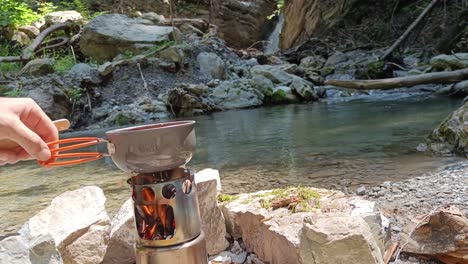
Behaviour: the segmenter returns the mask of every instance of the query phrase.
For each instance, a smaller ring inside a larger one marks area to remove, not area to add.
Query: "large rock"
[[[197,188],[197,194],[201,217],[202,229],[205,235],[207,251],[208,255],[214,255],[226,249],[230,245],[226,238],[226,229],[225,220],[220,208],[218,207],[217,200],[217,196],[220,189],[220,179],[218,170],[206,169],[195,174],[195,181]]]
[[[258,65],[251,68],[250,72],[253,77],[258,76],[262,76],[270,80],[274,83],[284,83],[288,82],[292,80],[294,76],[286,71],[289,68],[288,65]]]
[[[345,264],[349,263],[372,264],[383,264],[383,254],[377,244],[367,223],[361,217],[349,216],[324,216],[316,218],[310,217],[306,218],[301,232],[300,255],[302,264],[324,264],[328,263]]]
[[[271,96],[273,92],[273,90],[275,86],[271,80],[263,76],[259,75],[255,76],[251,79],[251,80],[253,87],[260,91],[264,96]]]
[[[50,58],[46,58],[44,59],[36,59],[28,62],[21,70],[19,74],[25,76],[35,76],[33,77],[43,76],[54,72],[54,70],[53,66],[55,62],[54,59]]]
[[[433,131],[429,137],[429,146],[432,151],[438,154],[442,154],[457,153],[463,155],[468,155],[468,105],[465,104],[451,114]]]
[[[286,86],[278,86],[273,89],[273,90],[270,101],[275,104],[283,104],[296,103],[300,101],[298,97],[294,94],[292,89],[290,87]]]
[[[416,223],[411,224],[405,228],[405,233],[402,240],[408,242],[403,249],[403,251],[421,255],[425,255],[437,258],[446,263],[468,263],[468,220],[464,214],[455,206],[448,206],[450,207],[440,209],[426,217],[415,227]],[[408,233],[412,231],[411,236],[408,240]]]
[[[135,251],[136,231],[134,221],[133,203],[130,197],[122,206],[112,220],[109,243],[107,249],[103,262],[103,264],[111,264],[115,263],[124,264],[133,264],[135,261]]]
[[[69,21],[73,21],[75,22],[83,20],[83,16],[78,12],[74,10],[67,10],[65,11],[58,11],[50,13],[45,17],[46,23],[47,25],[54,24],[63,23]]]
[[[2,263],[28,264],[32,263],[29,259],[29,249],[26,243],[28,243],[20,236],[10,236],[5,238],[0,241],[0,258],[2,261]]]
[[[292,82],[289,87],[298,94],[300,95],[303,100],[308,101],[318,100],[319,97],[314,89],[314,88],[313,84],[299,77],[294,77],[296,78],[293,78]]]
[[[450,55],[439,55],[432,58],[430,62],[433,67],[437,69],[443,70],[448,68],[454,70],[459,69],[468,68],[468,53],[456,53],[458,54]]]
[[[12,260],[4,263],[101,263],[105,253],[108,241],[110,228],[110,221],[105,208],[105,198],[102,190],[98,187],[90,186],[76,190],[65,192],[52,200],[51,204],[26,222],[20,230],[18,236],[8,237],[0,242],[0,260]]]
[[[263,94],[252,86],[252,84],[250,80],[242,78],[243,79],[239,79],[231,81],[225,81],[221,83],[211,91],[210,90],[209,97],[216,106],[217,108],[225,110],[243,108],[254,107],[262,105],[263,101]]]
[[[178,116],[193,116],[197,115],[214,110],[214,105],[212,101],[206,97],[209,88],[204,85],[186,84],[182,84],[172,89],[168,93],[168,99],[167,99],[169,106],[174,113]]]
[[[197,60],[201,73],[207,77],[214,79],[226,79],[226,75],[225,64],[223,60],[218,56],[214,53],[202,52],[197,56]]]
[[[285,20],[280,37],[280,47],[283,49],[291,48],[307,40],[316,33],[324,32],[336,23],[346,15],[356,0],[347,1],[345,0],[298,0],[294,1],[285,1],[284,14]]]
[[[25,25],[18,28],[18,31],[20,31],[28,35],[29,38],[34,39],[38,35],[40,34],[40,30],[37,28],[33,26],[29,25]]]
[[[161,43],[175,39],[175,33],[173,27],[152,25],[149,20],[133,19],[124,15],[116,14],[105,14],[95,18],[88,23],[81,34],[80,43],[81,52],[86,55],[100,62],[107,60],[110,61],[119,54],[127,52],[140,53],[149,49]]]
[[[12,35],[10,38],[11,40],[20,44],[24,46],[28,45],[31,41],[31,40],[27,33],[18,30],[14,30],[16,31],[13,31]]]
[[[26,90],[25,88],[24,95],[33,99],[44,111],[51,119],[59,119],[70,116],[72,105],[70,101],[62,89],[59,87],[49,79],[45,79],[38,82],[37,85],[32,84],[27,87],[31,90]]]
[[[372,246],[377,252],[381,252],[379,245],[383,244],[382,236],[374,235],[370,223],[374,224],[370,217],[375,210],[374,203],[368,203],[358,198],[348,198],[343,193],[330,191],[322,189],[309,188],[304,192],[310,194],[315,193],[305,206],[301,203],[292,208],[297,212],[292,212],[286,208],[280,208],[273,211],[270,207],[276,196],[288,197],[294,189],[284,190],[263,191],[250,194],[243,194],[232,197],[231,201],[222,203],[221,207],[226,220],[227,231],[234,239],[242,238],[249,252],[255,252],[261,260],[270,263],[301,263],[300,253],[301,249],[301,231],[303,227],[303,220],[308,216],[319,217],[323,216],[347,218],[351,222],[356,218],[365,224],[361,228],[366,229],[368,241],[373,242]],[[335,252],[339,257],[349,252]],[[356,204],[360,210],[352,210]],[[354,244],[345,245],[352,249]],[[316,262],[320,263],[336,263],[334,262]],[[368,218],[369,222],[365,221],[363,217]],[[324,243],[321,247],[327,247]]]

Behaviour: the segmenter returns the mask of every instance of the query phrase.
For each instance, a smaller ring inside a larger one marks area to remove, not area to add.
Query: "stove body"
[[[175,121],[113,130],[106,133],[110,141],[110,151],[113,162],[122,170],[133,174],[128,181],[132,188],[132,196],[137,236],[136,247],[136,264],[208,264],[204,235],[201,230],[201,223],[193,171],[184,167],[191,159],[195,150],[195,141],[194,121]]]
[[[201,231],[201,224],[196,189],[194,182],[194,171],[180,167],[160,172],[139,174],[132,177],[129,182],[132,186],[133,191],[132,195],[134,207],[135,225],[138,235],[136,246],[136,264],[158,264],[162,263],[181,264],[208,264],[204,235]]]

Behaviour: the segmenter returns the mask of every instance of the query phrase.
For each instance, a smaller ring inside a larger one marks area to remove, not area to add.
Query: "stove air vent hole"
[[[154,190],[148,187],[143,187],[141,192],[143,200],[147,202],[153,202],[155,199],[155,195]]]
[[[168,184],[164,186],[163,186],[162,190],[162,194],[164,198],[169,199],[175,198],[177,191],[176,187],[172,184]]]
[[[191,181],[187,179],[188,180],[185,180],[183,184],[182,189],[185,194],[189,194],[192,190],[192,183]]]

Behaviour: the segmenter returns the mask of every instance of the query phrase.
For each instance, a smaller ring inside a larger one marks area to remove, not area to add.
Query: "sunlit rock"
[[[205,235],[207,251],[209,255],[214,255],[226,249],[230,245],[226,239],[226,227],[224,217],[217,203],[217,196],[221,187],[219,173],[217,170],[209,169],[205,169],[195,174],[195,181],[197,188],[197,194],[201,219],[202,229]]]
[[[110,221],[105,208],[105,199],[102,189],[94,186],[90,186],[72,191],[68,191],[54,198],[49,206],[34,216],[23,226],[19,232],[29,248],[29,257],[32,263],[100,263],[104,256],[108,241],[110,229]]]
[[[112,220],[109,243],[107,249],[103,262],[103,264],[111,264],[115,263],[126,264],[133,264],[135,261],[135,250],[136,232],[134,220],[133,205],[131,198],[130,197],[122,206]]]

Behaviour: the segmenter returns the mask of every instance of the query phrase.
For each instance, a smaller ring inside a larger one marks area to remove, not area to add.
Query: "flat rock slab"
[[[83,54],[101,62],[106,60],[110,61],[119,54],[126,52],[140,53],[151,48],[160,43],[174,39],[174,29],[171,27],[154,25],[150,20],[134,19],[130,18],[124,15],[116,14],[106,14],[97,17],[90,21],[84,29],[80,39],[80,47]]]
[[[375,203],[356,197],[347,197],[341,192],[322,189],[310,188],[315,193],[319,195],[315,203],[318,206],[301,212],[292,212],[285,207],[274,210],[265,205],[276,191],[265,191],[249,194],[243,194],[232,197],[231,201],[220,204],[225,217],[228,233],[236,239],[242,238],[248,252],[254,252],[263,261],[269,263],[295,264],[301,263],[300,250],[305,250],[301,238],[305,218],[313,216],[328,217],[335,217],[339,216],[351,221],[356,218],[360,219],[365,228],[359,230],[365,232],[362,236],[368,238],[359,241],[372,243],[372,250],[369,254],[379,255],[383,254],[380,248],[384,236],[372,233],[373,223],[381,218],[370,217],[380,215],[376,212]],[[348,254],[338,252],[337,255]],[[327,263],[322,261],[315,264]],[[362,245],[364,248],[369,245]],[[374,223],[377,225],[382,223]]]

